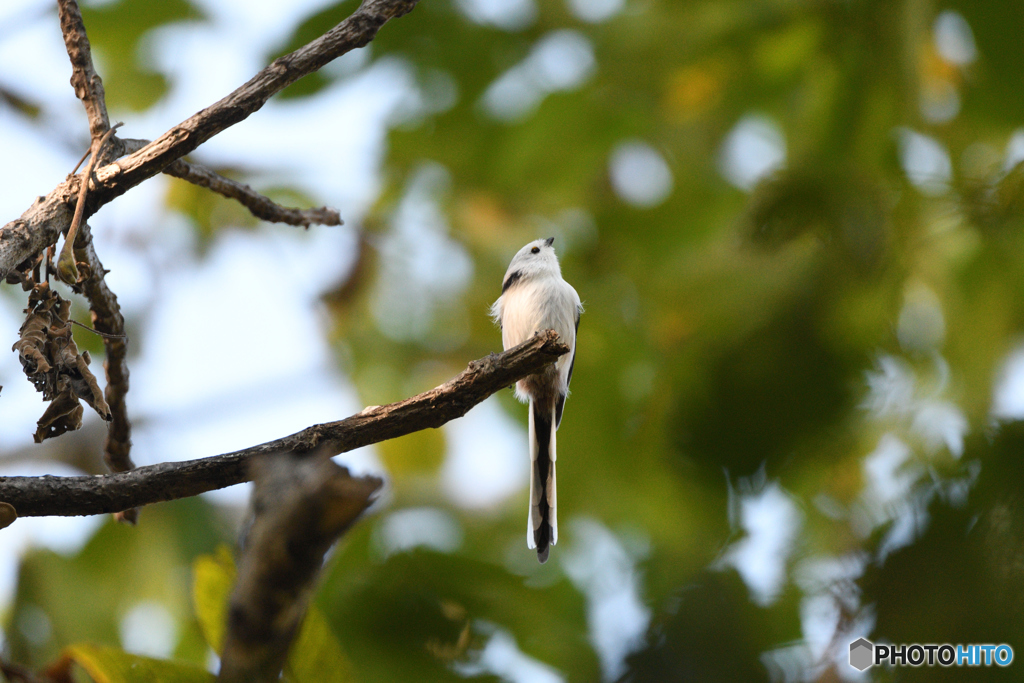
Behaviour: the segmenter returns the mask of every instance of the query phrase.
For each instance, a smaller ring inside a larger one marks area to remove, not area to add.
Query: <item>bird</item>
[[[531,461],[530,496],[527,536],[528,549],[536,549],[539,563],[546,563],[550,546],[557,542],[556,447],[556,431],[560,423],[574,367],[577,331],[583,307],[577,291],[562,278],[559,262],[553,246],[554,237],[532,241],[521,248],[513,258],[503,278],[501,295],[491,307],[491,316],[501,329],[503,346],[506,351],[541,331],[553,329],[570,349],[554,363],[516,382],[515,391],[516,398],[529,405],[529,445]]]

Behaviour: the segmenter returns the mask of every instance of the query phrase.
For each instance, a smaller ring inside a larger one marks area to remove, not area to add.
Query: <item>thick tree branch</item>
[[[66,477],[0,477],[0,500],[14,506],[19,516],[68,516],[110,513],[148,504],[188,497],[248,480],[247,464],[255,456],[272,453],[308,453],[315,451],[333,455],[428,428],[437,428],[449,421],[462,416],[493,393],[542,368],[569,351],[549,329],[501,354],[494,354],[473,362],[458,376],[434,389],[396,403],[368,408],[344,420],[312,426],[286,437],[231,453],[195,460],[146,466],[128,472],[96,476]]]
[[[227,630],[218,680],[227,683],[274,683],[279,680],[289,649],[304,616],[326,553],[334,542],[372,502],[372,496],[384,482],[376,477],[352,478],[346,469],[325,458],[299,456],[292,454],[275,454],[258,457],[251,466],[255,488],[253,499],[254,520],[244,543],[236,582],[230,602]]]
[[[243,120],[263,106],[269,98],[303,76],[317,70],[336,58],[371,41],[386,21],[410,12],[419,0],[364,0],[363,4],[348,18],[320,37],[294,52],[279,58],[229,95],[176,126],[145,147],[96,171],[94,184],[90,189],[85,210],[86,219],[111,200],[158,173],[218,133]],[[68,226],[80,178],[76,176],[60,184],[44,197],[40,197],[21,217],[0,227],[0,280],[22,262],[56,242],[58,237]]]

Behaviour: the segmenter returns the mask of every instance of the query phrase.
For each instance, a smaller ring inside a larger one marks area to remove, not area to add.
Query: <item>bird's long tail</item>
[[[529,512],[527,540],[529,549],[536,548],[539,560],[542,564],[548,559],[549,545],[557,544],[556,456],[555,405],[545,406],[531,398],[529,417],[529,430],[531,465],[530,508]]]

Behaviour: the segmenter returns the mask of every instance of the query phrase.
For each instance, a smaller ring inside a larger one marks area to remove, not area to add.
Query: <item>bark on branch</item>
[[[434,389],[396,403],[368,408],[344,420],[312,426],[286,437],[238,451],[203,459],[146,466],[127,472],[95,476],[61,477],[0,477],[0,501],[11,504],[20,516],[69,516],[111,513],[148,504],[192,496],[249,480],[248,463],[256,456],[274,453],[323,453],[333,455],[428,428],[437,428],[467,412],[492,394],[539,370],[569,351],[554,331],[549,330],[540,333],[517,347],[473,362],[459,375]]]
[[[128,156],[97,169],[89,191],[84,219],[118,196],[156,174],[218,133],[243,120],[263,106],[269,98],[303,76],[319,69],[334,59],[371,41],[385,22],[410,12],[419,0],[364,0],[363,4],[350,16],[325,34],[292,53],[279,58],[229,95],[177,125],[149,144]],[[28,258],[55,243],[61,233],[68,228],[81,178],[77,176],[62,183],[45,196],[40,197],[21,217],[0,227],[0,281]]]

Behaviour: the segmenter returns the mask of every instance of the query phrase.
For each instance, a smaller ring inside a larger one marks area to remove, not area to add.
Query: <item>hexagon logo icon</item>
[[[860,638],[850,644],[849,662],[851,666],[860,671],[864,671],[873,665],[873,644],[864,638]]]

